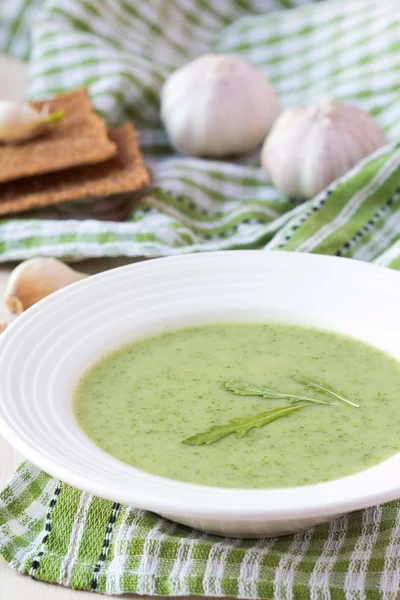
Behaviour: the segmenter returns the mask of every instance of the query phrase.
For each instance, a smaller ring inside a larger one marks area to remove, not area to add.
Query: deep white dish
[[[374,467],[343,479],[304,487],[266,490],[236,490],[193,485],[167,479],[146,473],[121,462],[99,449],[78,427],[72,409],[73,392],[79,376],[103,355],[127,342],[174,327],[221,321],[276,321],[310,325],[347,334],[378,347],[400,360],[400,274],[386,269],[351,260],[293,253],[252,251],[237,251],[193,255],[155,260],[119,268],[84,280],[54,294],[20,316],[0,337],[0,431],[17,450],[50,474],[75,486],[111,500],[154,511],[177,521],[206,531],[235,536],[257,537],[288,533],[325,521],[343,513],[400,497],[400,453]]]

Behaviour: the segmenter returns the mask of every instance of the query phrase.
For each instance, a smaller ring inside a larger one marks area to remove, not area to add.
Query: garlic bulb
[[[14,269],[11,274],[7,283],[4,300],[7,308],[11,313],[19,314],[40,300],[57,290],[82,279],[88,275],[74,270],[57,259],[49,258],[34,258],[23,262]]]
[[[170,76],[163,87],[161,97],[161,116],[171,142],[178,151],[184,154],[200,156],[220,157],[252,150],[262,142],[280,111],[279,100],[271,84],[262,72],[237,56],[206,54],[179,69]]]
[[[42,134],[49,124],[58,121],[64,116],[64,112],[60,111],[49,115],[45,104],[40,112],[27,103],[21,103],[5,100],[0,100],[0,142],[7,144],[17,144]]]
[[[384,133],[372,116],[357,107],[343,104],[333,99],[324,99],[314,106],[292,108],[282,113],[275,123],[263,146],[261,154],[261,163],[275,186],[285,195],[302,198],[310,198],[326,188],[331,182],[345,174],[361,160],[385,144]]]

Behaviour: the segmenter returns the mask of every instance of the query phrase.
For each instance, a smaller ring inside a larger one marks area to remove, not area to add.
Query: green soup
[[[176,330],[133,343],[105,357],[83,376],[76,391],[75,412],[82,429],[101,448],[115,457],[142,470],[169,478],[206,485],[239,488],[265,488],[295,486],[332,480],[370,467],[396,453],[400,447],[400,417],[398,393],[400,389],[400,363],[379,350],[349,338],[315,329],[279,324],[228,324],[224,323]],[[224,388],[224,382],[234,380],[265,386],[278,393],[294,394],[329,402],[327,406],[300,401],[302,408],[265,425],[249,430],[241,439],[234,433],[208,445],[186,445],[183,441],[212,427],[229,424],[230,419],[247,418],[281,407],[295,406],[292,399],[237,395]],[[294,377],[323,382],[360,407],[355,407],[300,384]]]

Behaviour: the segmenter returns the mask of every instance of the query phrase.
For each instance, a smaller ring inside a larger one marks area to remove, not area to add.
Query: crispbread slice
[[[44,104],[48,104],[51,113],[61,110],[65,110],[65,116],[40,136],[18,145],[0,145],[0,183],[39,174],[52,172],[76,166],[101,162],[116,155],[116,145],[108,138],[106,124],[93,111],[86,89],[81,89],[76,91],[60,95],[48,101],[32,102],[33,106],[40,109]]]
[[[0,215],[25,211],[35,208],[52,205],[63,202],[95,197],[100,197],[136,191],[149,183],[150,178],[142,159],[136,138],[135,130],[129,122],[123,125],[109,130],[109,137],[117,146],[117,155],[113,158],[99,164],[72,168],[54,173],[50,173],[0,184]]]

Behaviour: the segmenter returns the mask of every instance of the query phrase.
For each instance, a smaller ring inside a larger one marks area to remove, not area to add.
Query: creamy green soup
[[[82,429],[101,448],[115,457],[142,470],[169,478],[206,485],[239,488],[264,488],[296,486],[332,480],[363,470],[393,455],[400,449],[400,413],[399,409],[400,363],[379,350],[349,338],[315,329],[279,324],[235,324],[223,323],[171,331],[133,343],[105,357],[83,376],[76,391],[75,414]],[[207,431],[210,427],[228,425],[231,419],[251,419],[258,414],[289,406],[302,406],[302,408],[248,432],[240,438],[232,433],[208,445],[189,445],[182,441]],[[233,380],[266,387],[274,392],[304,396],[327,404],[317,404],[292,399],[238,395],[225,388],[225,382]],[[295,378],[304,378],[312,382],[322,382],[359,408],[298,382]]]

